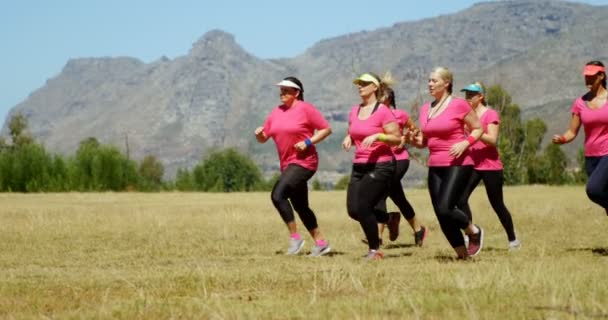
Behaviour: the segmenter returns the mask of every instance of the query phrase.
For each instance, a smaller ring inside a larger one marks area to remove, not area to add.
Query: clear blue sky
[[[480,1],[464,0],[385,0],[381,1],[359,0],[311,0],[287,1],[265,0],[252,1],[242,0],[200,1],[118,0],[38,0],[6,0],[0,7],[0,120],[4,120],[9,109],[26,99],[29,93],[43,86],[46,80],[59,74],[66,62],[72,58],[112,56],[128,56],[138,58],[145,62],[150,62],[164,55],[170,58],[186,54],[193,43],[210,29],[221,29],[234,35],[238,43],[247,51],[261,58],[292,57],[303,52],[319,40],[349,33],[389,26],[398,22],[417,20],[460,11]],[[582,0],[577,2],[606,5],[608,0]]]

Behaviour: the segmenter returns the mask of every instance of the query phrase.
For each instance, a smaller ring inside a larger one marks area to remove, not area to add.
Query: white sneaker
[[[318,257],[326,254],[330,252],[332,250],[331,249],[329,245],[329,241],[328,243],[327,241],[325,246],[314,245],[309,256],[314,257]]]
[[[286,253],[288,255],[295,255],[299,253],[303,247],[304,245],[304,239],[296,239],[290,238],[289,243],[289,247]]]
[[[521,242],[517,239],[513,241],[509,241],[508,245],[508,249],[511,250],[517,250],[521,248]]]

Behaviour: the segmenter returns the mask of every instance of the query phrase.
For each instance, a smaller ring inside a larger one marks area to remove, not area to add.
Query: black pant
[[[586,188],[586,192],[590,200],[603,207],[608,215],[608,155],[604,156],[598,157],[585,157],[585,167],[588,177]]]
[[[374,206],[386,195],[392,178],[395,172],[395,162],[390,162],[359,164],[354,164],[352,170],[351,177],[347,192],[347,210],[350,217],[359,222],[365,234],[368,241],[369,248],[374,250],[379,248],[379,240],[377,222],[384,223],[388,222],[388,214],[374,209]]]
[[[387,212],[387,207],[386,203],[387,197],[391,199],[399,209],[400,211],[407,220],[414,218],[415,212],[413,208],[405,196],[401,182],[409,167],[410,160],[396,160],[396,170],[391,182],[388,193],[375,207],[376,210]]]
[[[432,204],[442,230],[450,244],[454,248],[464,245],[464,239],[460,230],[466,228],[470,223],[469,217],[462,211],[457,208],[457,203],[462,197],[464,188],[470,177],[473,171],[473,166],[452,166],[448,167],[429,167],[428,176],[428,186]]]
[[[489,171],[483,170],[474,170],[467,184],[464,189],[464,194],[457,206],[460,209],[466,213],[472,222],[472,213],[468,201],[470,196],[481,180],[483,180],[488,198],[493,209],[497,215],[503,227],[507,234],[509,241],[514,241],[516,238],[511,215],[504,203],[503,196],[503,170],[495,170]]]
[[[292,206],[298,214],[307,230],[311,231],[318,227],[316,217],[314,213],[309,206],[307,181],[313,176],[315,172],[294,164],[289,164],[281,174],[279,179],[275,184],[271,193],[271,197],[273,204],[280,214],[285,223],[295,222],[295,218],[293,213]]]

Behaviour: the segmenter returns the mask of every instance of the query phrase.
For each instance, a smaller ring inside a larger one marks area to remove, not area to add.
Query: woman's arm
[[[258,142],[261,143],[265,143],[269,138],[265,133],[263,127],[259,127],[255,129],[254,133]]]
[[[578,134],[579,130],[580,130],[581,124],[580,116],[576,114],[573,114],[570,123],[569,129],[562,135],[554,135],[552,139],[552,142],[556,144],[563,144],[568,143],[575,139]]]
[[[397,122],[389,122],[383,126],[383,133],[379,133],[371,135],[365,138],[362,142],[361,146],[364,148],[371,146],[375,141],[379,141],[383,142],[387,144],[396,146],[401,143],[401,134]]]
[[[318,143],[322,141],[328,136],[332,133],[332,131],[330,127],[322,129],[316,131],[311,138],[306,139],[295,144],[294,146],[298,151],[302,151],[307,149],[308,147]]]
[[[479,119],[474,110],[470,110],[464,118],[464,122],[466,126],[470,129],[470,133],[468,137],[464,140],[453,145],[450,149],[450,155],[456,158],[460,157],[467,148],[478,140],[479,140],[483,132]]]
[[[496,146],[499,132],[499,124],[495,123],[489,123],[487,129],[487,133],[483,133],[480,139],[484,144],[491,146]]]

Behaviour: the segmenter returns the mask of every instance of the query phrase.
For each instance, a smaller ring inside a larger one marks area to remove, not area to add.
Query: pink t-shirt
[[[349,116],[349,134],[356,147],[355,155],[353,163],[375,163],[392,161],[393,155],[390,146],[382,142],[377,141],[367,148],[362,148],[361,144],[364,138],[371,135],[384,132],[383,126],[392,122],[396,122],[395,117],[388,107],[380,103],[377,110],[373,113],[365,120],[359,120],[358,115],[359,105],[352,106]]]
[[[290,164],[296,164],[310,170],[316,171],[318,164],[318,156],[314,145],[299,153],[294,146],[297,143],[313,136],[315,130],[321,130],[329,127],[328,123],[322,115],[313,105],[306,102],[297,100],[290,108],[283,105],[278,106],[271,111],[263,126],[266,136],[273,138],[275,142],[280,162],[281,172]]]
[[[427,103],[422,106],[420,114],[420,127],[424,137],[427,141],[429,152],[428,167],[434,167],[457,166],[472,165],[473,162],[467,149],[458,159],[449,155],[449,151],[453,144],[466,140],[464,117],[472,110],[469,104],[464,99],[453,97],[445,109],[438,115],[432,119],[428,119],[430,103]]]
[[[391,109],[394,115],[397,120],[401,134],[405,133],[404,132],[404,128],[407,122],[410,118],[409,114],[406,111],[398,109]],[[399,148],[393,145],[392,149],[395,160],[405,160],[409,159],[409,155],[406,148]]]
[[[469,148],[470,155],[473,160],[475,169],[482,171],[495,171],[503,169],[503,165],[500,159],[496,146],[488,145],[479,140],[471,146]],[[499,114],[494,110],[489,108],[481,115],[480,120],[484,133],[488,133],[488,124],[500,124]]]
[[[582,98],[580,97],[574,101],[571,112],[579,116],[584,127],[585,135],[584,150],[585,156],[595,157],[608,155],[608,103],[598,109],[590,109]]]

